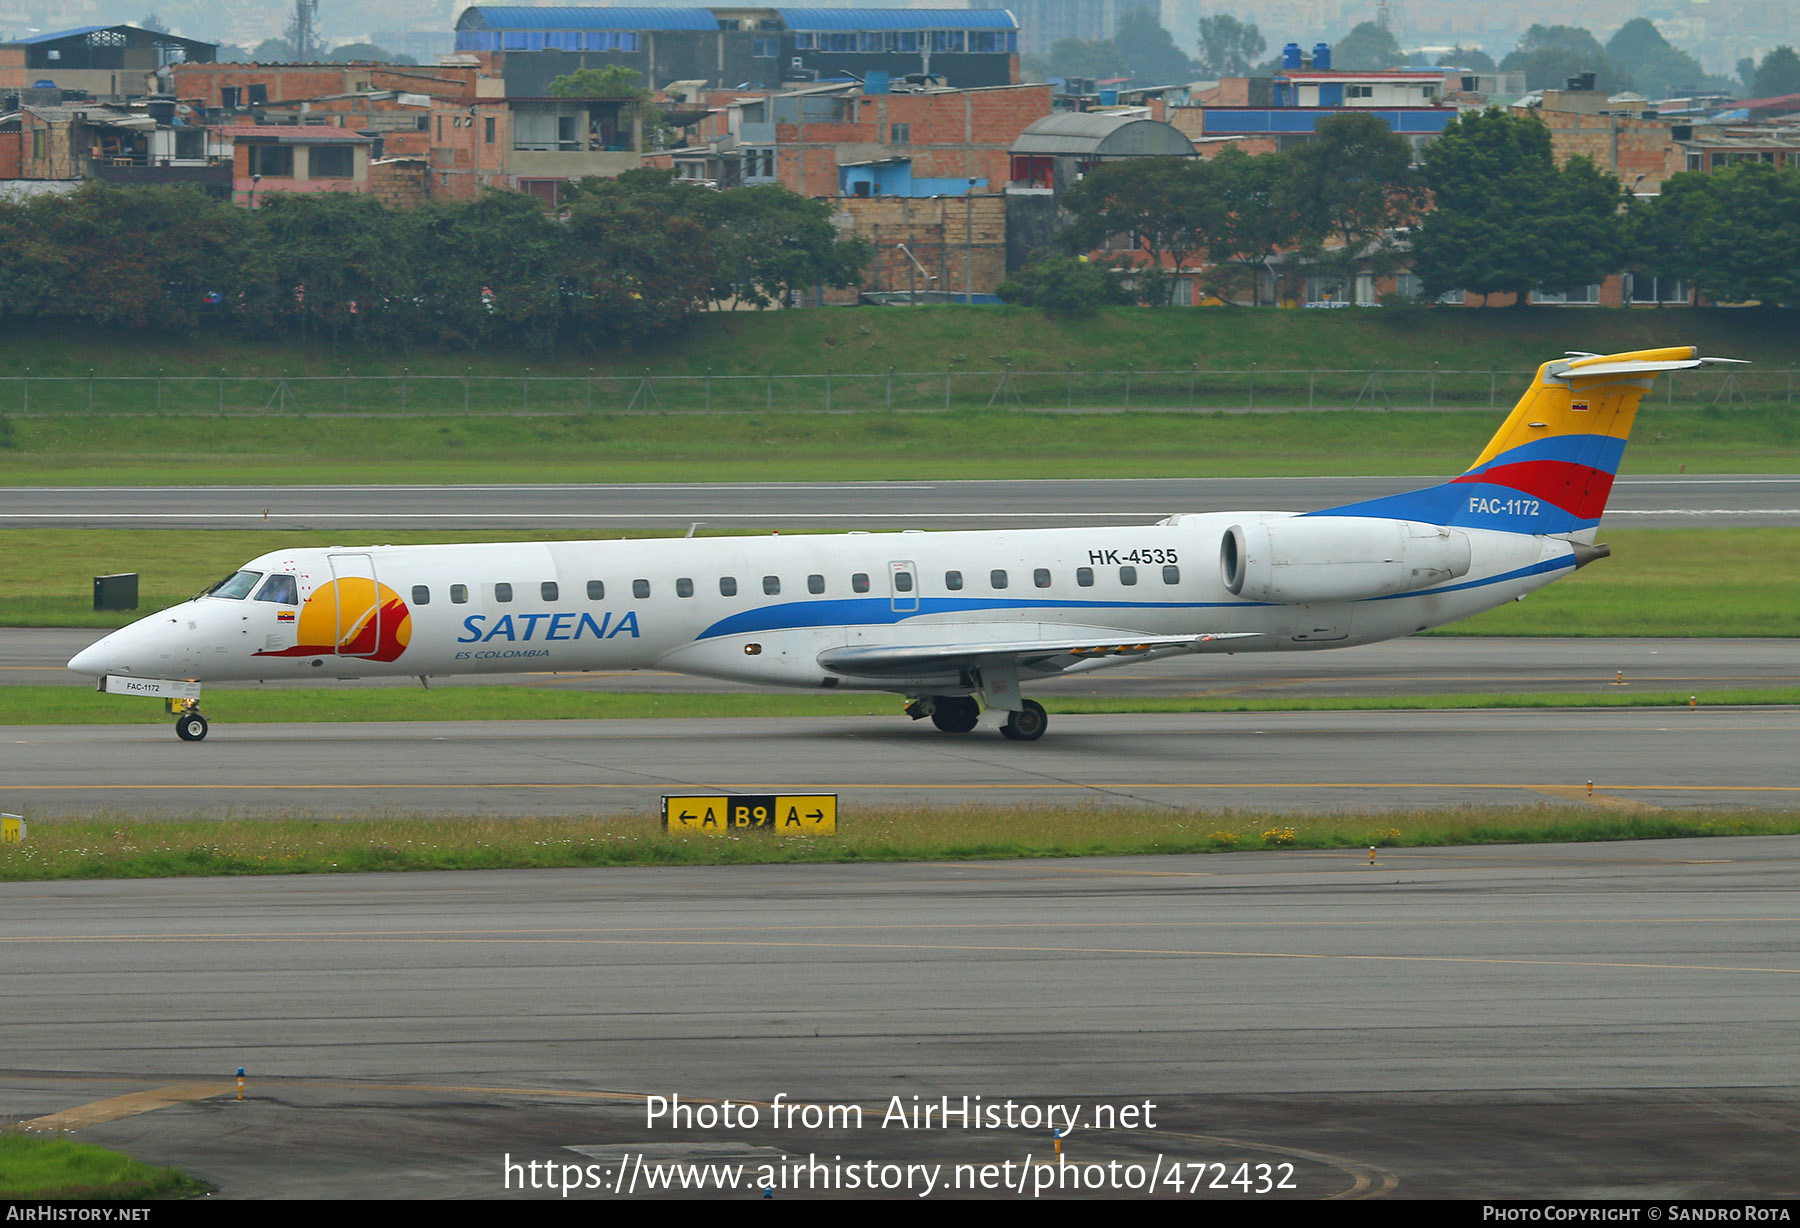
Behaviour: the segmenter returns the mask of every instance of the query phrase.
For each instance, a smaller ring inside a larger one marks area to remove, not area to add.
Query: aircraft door
[[[888,564],[891,610],[896,613],[916,613],[919,609],[918,584],[915,565],[912,561],[892,561]]]
[[[383,620],[390,615],[384,610],[371,555],[365,554],[334,554],[327,555],[333,578],[329,612],[335,631],[334,641],[336,655],[347,657],[374,657],[383,642]]]

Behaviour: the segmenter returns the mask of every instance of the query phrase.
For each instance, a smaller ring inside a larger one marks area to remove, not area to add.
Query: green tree
[[[1779,46],[1764,57],[1756,72],[1752,85],[1753,96],[1759,98],[1780,97],[1800,92],[1800,56],[1790,46]]]
[[[251,297],[253,305],[308,336],[388,342],[409,340],[416,332],[418,312],[414,263],[394,258],[406,248],[398,215],[370,196],[358,194],[280,192],[260,197],[254,216],[266,256],[264,279]]]
[[[1651,97],[1664,97],[1679,90],[1701,88],[1709,77],[1694,57],[1668,43],[1652,22],[1642,17],[1629,21],[1616,32],[1606,45],[1606,54],[1632,77],[1636,88]]]
[[[1067,256],[1043,249],[1034,253],[1022,269],[997,287],[997,294],[1007,303],[1040,308],[1052,315],[1071,317],[1093,315],[1101,305],[1127,305],[1137,300],[1128,274],[1111,263]]]
[[[643,99],[650,95],[642,86],[643,74],[624,65],[609,65],[603,69],[585,68],[553,79],[548,86],[550,97],[573,99],[578,98]]]
[[[1200,18],[1198,22],[1198,55],[1196,70],[1201,78],[1215,80],[1224,78],[1249,75],[1266,48],[1266,43],[1256,24],[1240,22],[1237,17],[1227,14],[1220,14]]]
[[[1106,79],[1127,76],[1130,70],[1123,54],[1112,41],[1088,41],[1073,39],[1062,39],[1052,45],[1049,64],[1052,75],[1062,77],[1079,77],[1093,79]]]
[[[798,292],[820,286],[843,288],[858,283],[874,255],[870,243],[859,237],[841,240],[831,222],[831,207],[824,201],[808,199],[781,185],[761,185],[717,193],[699,189],[701,212],[719,261],[712,291],[717,302],[733,298],[761,309],[773,304],[788,307]]]
[[[1211,241],[1210,231],[1221,211],[1209,165],[1197,159],[1170,157],[1138,157],[1107,163],[1096,168],[1064,194],[1063,205],[1073,220],[1063,233],[1064,244],[1077,252],[1097,249],[1115,237],[1121,237],[1146,258],[1149,282],[1161,282],[1145,298],[1159,306],[1173,301],[1175,281],[1167,272],[1182,268],[1191,257],[1207,249]]]
[[[1596,74],[1595,89],[1609,93],[1631,88],[1633,80],[1606,54],[1589,30],[1577,27],[1532,24],[1515,49],[1500,62],[1501,70],[1524,72],[1527,90],[1562,89],[1569,78],[1591,71]]]
[[[552,348],[558,336],[562,304],[558,285],[568,257],[566,227],[546,214],[539,200],[519,192],[489,190],[474,200],[432,200],[400,215],[405,258],[415,270],[413,287],[418,315],[415,326],[418,339],[471,347],[486,343],[507,343],[538,352]]]
[[[565,330],[589,344],[610,343],[632,347],[673,330],[713,301],[718,260],[699,196],[708,190],[675,181],[670,172],[644,168],[609,179],[586,178],[576,184],[564,213],[568,238],[561,286]]]
[[[1279,252],[1297,246],[1303,228],[1302,211],[1304,187],[1297,182],[1293,158],[1281,155],[1250,156],[1232,144],[1209,161],[1221,214],[1213,223],[1209,251],[1224,300],[1246,291],[1254,303],[1259,291],[1258,273],[1280,276],[1274,258]]]
[[[1291,178],[1286,187],[1297,207],[1298,228],[1309,264],[1345,279],[1360,271],[1387,272],[1398,266],[1402,254],[1393,232],[1413,224],[1423,203],[1422,183],[1412,167],[1412,146],[1375,115],[1346,111],[1318,122],[1313,139],[1292,152]]]
[[[1365,21],[1358,25],[1332,48],[1332,70],[1367,71],[1390,68],[1404,61],[1404,53],[1391,32],[1375,23]]]
[[[1466,48],[1459,45],[1441,56],[1435,61],[1435,66],[1471,69],[1477,72],[1493,72],[1497,67],[1492,58],[1479,48]]]
[[[1554,161],[1549,132],[1534,114],[1515,115],[1493,108],[1459,117],[1424,153],[1424,176],[1436,205],[1412,234],[1414,269],[1423,281],[1427,299],[1459,288],[1484,294],[1514,293],[1522,306],[1531,290],[1540,287],[1558,289],[1598,282],[1621,267],[1624,259],[1623,188],[1617,179],[1579,158],[1560,170]]]
[[[1754,300],[1800,306],[1800,170],[1757,163],[1729,167],[1710,174],[1689,171],[1668,178],[1658,196],[1634,201],[1627,220],[1628,266],[1637,273],[1680,278],[1715,300],[1730,302]]]
[[[1129,9],[1118,18],[1114,43],[1128,61],[1131,78],[1137,83],[1166,85],[1183,84],[1193,79],[1193,62],[1174,45],[1170,34],[1160,23],[1150,9]]]
[[[413,57],[394,54],[376,44],[360,42],[341,45],[321,56],[323,62],[334,63],[363,62],[391,63],[402,65],[413,65],[418,62]]]

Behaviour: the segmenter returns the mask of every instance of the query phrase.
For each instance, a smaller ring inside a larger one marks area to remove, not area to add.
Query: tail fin
[[[1434,487],[1319,512],[1314,515],[1391,517],[1430,524],[1560,536],[1591,543],[1616,475],[1641,397],[1651,389],[1656,373],[1733,360],[1700,357],[1695,347],[1682,346],[1605,355],[1574,355],[1542,364],[1532,384],[1472,466],[1464,474]]]

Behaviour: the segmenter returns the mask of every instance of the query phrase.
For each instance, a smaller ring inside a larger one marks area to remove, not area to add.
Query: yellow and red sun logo
[[[411,624],[409,608],[393,590],[368,577],[343,577],[322,585],[305,599],[296,622],[296,646],[280,650],[259,652],[253,655],[277,657],[322,656],[354,657],[389,663],[399,658],[410,642]]]

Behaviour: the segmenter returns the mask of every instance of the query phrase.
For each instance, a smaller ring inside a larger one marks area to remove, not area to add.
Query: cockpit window
[[[257,594],[255,600],[290,605],[298,604],[297,583],[295,577],[290,574],[274,574],[269,577]]]
[[[249,594],[263,574],[258,571],[241,570],[231,575],[210,588],[202,595],[237,600],[241,600]]]

